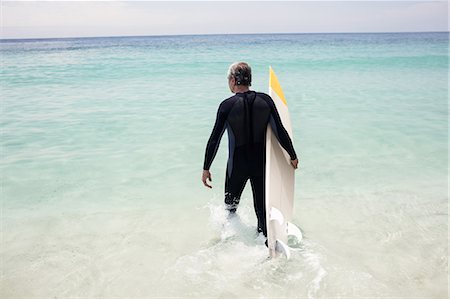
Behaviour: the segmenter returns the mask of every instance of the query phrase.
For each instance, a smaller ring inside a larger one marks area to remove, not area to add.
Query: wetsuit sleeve
[[[213,161],[219,147],[220,141],[226,127],[225,125],[226,121],[226,114],[223,110],[223,105],[220,105],[217,114],[216,120],[210,137],[207,144],[205,154],[203,169],[208,171]]]
[[[282,147],[287,151],[290,156],[291,160],[293,160],[297,159],[297,156],[293,146],[292,141],[282,123],[277,109],[276,108],[275,104],[271,98],[270,100],[271,114],[270,121],[271,127],[275,134]]]

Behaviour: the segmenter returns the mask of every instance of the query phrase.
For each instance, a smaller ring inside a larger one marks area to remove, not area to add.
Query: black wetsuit
[[[267,236],[265,208],[265,148],[266,130],[269,123],[283,148],[288,152],[292,160],[297,158],[290,138],[282,123],[275,105],[271,97],[267,94],[251,91],[243,93],[238,93],[222,102],[219,107],[215,124],[207,145],[203,169],[208,171],[218,149],[221,138],[226,128],[228,133],[229,143],[229,154],[225,185],[225,203],[228,210],[233,214],[236,210],[243,190],[248,179],[250,179],[253,194],[254,206],[258,221],[258,231],[263,232]]]

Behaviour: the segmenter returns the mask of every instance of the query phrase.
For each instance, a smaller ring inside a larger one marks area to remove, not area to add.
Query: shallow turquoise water
[[[117,295],[130,296],[249,297],[304,296],[310,298],[380,296],[443,298],[447,293],[448,206],[447,199],[448,137],[448,33],[412,33],[408,34],[321,34],[184,36],[64,39],[1,41],[2,136],[1,140],[3,257],[2,293],[9,296],[108,296]],[[200,181],[204,150],[219,102],[230,95],[226,80],[227,66],[238,59],[252,64],[255,90],[267,91],[269,64],[273,67],[280,80],[289,105],[294,129],[294,143],[301,160],[296,179],[295,221],[305,232],[304,248],[290,261],[264,262],[266,253],[263,242],[254,235],[255,220],[251,206],[251,193],[246,189],[240,212],[241,221],[227,230],[221,207],[227,145],[224,139],[212,168],[214,189],[206,191]]]

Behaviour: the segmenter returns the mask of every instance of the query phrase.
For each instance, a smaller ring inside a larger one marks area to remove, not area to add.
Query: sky
[[[448,31],[449,6],[447,1],[289,1],[285,2],[253,1],[246,2],[228,1],[180,1],[52,1],[1,1],[1,38],[40,38],[63,37],[166,35],[191,34],[230,34],[253,33],[305,33],[328,32],[405,32]]]

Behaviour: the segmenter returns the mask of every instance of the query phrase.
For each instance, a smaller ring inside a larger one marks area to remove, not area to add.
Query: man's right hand
[[[295,169],[299,168],[298,167],[298,159],[294,159],[296,160],[291,160],[291,164],[294,168]]]
[[[205,187],[212,188],[212,186],[207,183],[207,178],[210,182],[212,181],[211,176],[211,174],[209,170],[203,170],[202,177],[202,181]]]

